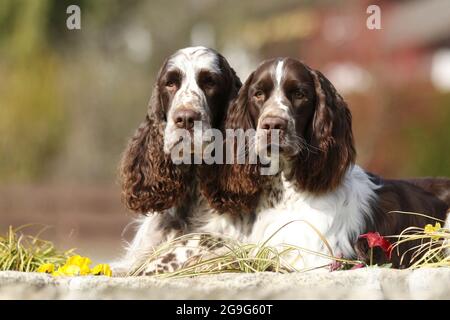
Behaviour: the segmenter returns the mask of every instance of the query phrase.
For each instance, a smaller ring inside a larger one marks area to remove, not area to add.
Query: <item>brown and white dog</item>
[[[208,201],[202,193],[206,187],[198,176],[208,174],[202,172],[204,165],[186,164],[175,165],[171,157],[171,152],[180,142],[177,129],[188,130],[194,141],[199,135],[193,133],[194,122],[201,121],[203,131],[212,128],[221,129],[229,104],[237,95],[241,82],[224,57],[215,51],[204,47],[189,47],[177,51],[164,62],[158,74],[145,119],[129,142],[123,156],[120,170],[123,200],[128,208],[145,216],[137,220],[138,226],[134,239],[128,246],[125,256],[112,265],[116,274],[128,273],[144,262],[158,245],[173,238],[190,232],[243,233],[248,226],[246,221],[223,216],[209,206]],[[176,261],[185,261],[191,254],[189,250],[181,250],[180,257],[166,258],[163,263],[156,262],[146,270],[150,273],[156,271],[169,271],[178,267]]]
[[[223,165],[216,176],[218,181],[213,182],[218,188],[208,197],[211,203],[218,211],[235,212],[247,210],[256,212],[256,220],[253,224],[252,233],[247,240],[253,242],[261,242],[271,237],[270,244],[290,244],[315,252],[348,258],[366,258],[367,249],[363,241],[358,240],[359,235],[369,232],[378,232],[384,235],[398,235],[406,228],[412,226],[422,227],[435,221],[422,216],[397,213],[392,211],[416,212],[445,220],[449,206],[446,190],[450,190],[450,180],[421,179],[409,181],[383,179],[365,171],[355,164],[356,155],[352,131],[351,114],[345,102],[332,85],[321,73],[292,58],[278,58],[263,62],[249,77],[241,89],[235,103],[230,107],[225,128],[256,129],[255,142],[250,145],[258,154],[269,146],[261,137],[277,130],[280,137],[279,147],[281,172],[274,176],[259,176],[259,165]],[[314,268],[331,262],[322,256],[304,253],[299,260],[297,256],[292,258],[293,266],[300,268]],[[412,246],[401,246],[399,255],[393,251],[392,262],[395,267],[403,267],[409,264],[410,254],[400,264],[400,256]],[[376,263],[385,263],[385,256],[377,253],[374,258]],[[327,248],[319,234],[324,236],[330,245],[332,253]]]
[[[231,237],[238,240],[257,242],[265,239],[274,229],[292,220],[305,220],[317,226],[333,245],[334,254],[354,257],[365,250],[356,245],[358,235],[367,231],[378,230],[384,234],[398,232],[404,226],[416,223],[412,216],[388,215],[389,210],[420,211],[442,217],[445,204],[423,190],[405,182],[379,180],[354,165],[355,154],[352,135],[350,114],[345,104],[329,82],[319,73],[292,59],[278,59],[263,63],[248,79],[237,95],[241,84],[234,71],[223,57],[213,50],[202,47],[180,49],[165,61],[158,75],[145,120],[138,129],[125,150],[121,165],[121,177],[124,201],[128,208],[145,216],[138,220],[137,232],[124,257],[112,266],[117,275],[132,271],[150,256],[157,245],[180,235],[195,232],[204,232]],[[259,165],[175,165],[169,155],[179,142],[176,129],[186,129],[191,132],[194,121],[202,121],[202,129],[226,127],[232,129],[257,129],[255,149],[259,152],[265,148],[260,137],[274,129],[281,130],[281,159],[282,173],[272,177],[259,175]],[[292,230],[285,229],[272,241],[299,244],[313,250],[322,250],[323,246],[310,229],[291,224]],[[144,273],[174,271],[196,252],[187,247],[173,251],[150,264]],[[431,179],[412,181],[445,198],[445,190],[450,184],[448,180],[436,181]],[[300,265],[316,264],[322,261],[314,260]],[[417,221],[419,226],[425,221]]]

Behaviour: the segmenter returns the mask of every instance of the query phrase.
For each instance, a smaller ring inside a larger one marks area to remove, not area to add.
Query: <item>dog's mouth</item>
[[[277,155],[290,156],[296,155],[300,151],[296,144],[291,140],[283,134],[279,137],[278,141],[271,141],[269,137],[266,141],[260,140],[257,146],[257,150],[258,155],[262,155],[261,154],[269,156]]]
[[[185,140],[184,139],[183,137],[179,137],[179,139],[175,141],[169,149],[169,151],[171,151],[181,143]]]
[[[258,138],[257,139],[258,144],[257,149],[258,152],[266,152],[270,154],[276,152],[281,152],[288,147],[285,136],[283,133],[272,134],[272,131],[259,129],[257,133]]]
[[[187,131],[182,135],[177,137],[165,148],[166,154],[174,154],[178,156],[182,156],[186,154],[194,155],[195,154],[202,154],[207,144],[204,137],[204,133],[200,131],[198,132],[191,131]]]

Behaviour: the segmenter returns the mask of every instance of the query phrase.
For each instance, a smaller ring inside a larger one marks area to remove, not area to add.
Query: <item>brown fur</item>
[[[423,178],[414,178],[406,179],[404,180],[415,185],[434,195],[443,201],[450,207],[450,179],[442,177],[438,178],[425,177]]]
[[[307,134],[307,143],[313,147],[312,151],[301,152],[296,160],[293,174],[300,189],[316,193],[322,193],[331,191],[337,187],[342,181],[343,177],[349,166],[354,162],[356,155],[352,131],[351,114],[345,102],[332,85],[320,72],[312,70],[308,68],[314,80],[314,84],[316,89],[316,107],[312,122],[310,122]]]
[[[351,113],[342,97],[338,94],[333,86],[320,72],[313,70],[297,61],[291,59],[286,61],[285,76],[290,80],[295,79],[307,85],[315,91],[301,107],[301,111],[296,112],[295,105],[291,105],[295,118],[297,134],[303,137],[308,147],[294,156],[287,154],[293,167],[287,178],[295,181],[299,189],[315,194],[319,194],[332,191],[340,185],[349,167],[354,164],[356,154],[352,132]],[[444,220],[448,206],[435,195],[444,200],[448,193],[448,180],[417,180],[411,181],[414,185],[406,181],[396,180],[385,180],[372,175],[373,181],[381,187],[375,191],[379,197],[372,205],[374,221],[366,221],[367,227],[365,232],[379,232],[383,235],[398,235],[406,228],[412,226],[422,227],[434,220],[418,216],[394,213],[390,211],[406,211],[422,213]],[[219,170],[219,178],[217,194],[221,196],[219,204],[223,206],[236,206],[240,209],[253,209],[264,184],[258,171],[258,167],[248,165],[225,165],[226,170]],[[266,88],[273,88],[270,72],[274,62],[265,62],[247,79],[234,105],[230,109],[225,128],[255,128],[261,113],[248,100],[256,72],[258,72],[259,82],[264,82]],[[393,267],[404,267],[410,264],[411,254],[406,255],[404,261],[400,261],[403,253],[417,243],[400,247],[400,251],[392,254]],[[368,259],[366,242],[362,239],[355,245],[361,259]],[[375,263],[386,263],[385,255],[377,251],[375,257]],[[266,89],[266,100],[272,89]]]
[[[159,93],[158,84],[156,84],[150,101],[148,113],[145,120],[139,127],[134,135],[129,142],[127,147],[123,155],[120,168],[120,176],[122,184],[122,198],[127,207],[132,210],[141,213],[146,213],[150,211],[161,211],[170,208],[179,204],[188,189],[189,177],[190,175],[187,166],[178,166],[173,164],[169,155],[164,154],[163,149],[163,136],[164,126],[163,119],[164,115]]]
[[[220,212],[225,212],[233,214],[244,214],[252,212],[256,206],[258,198],[262,185],[264,177],[259,174],[259,165],[247,164],[236,164],[228,164],[208,166],[203,172],[202,179],[202,193],[208,200],[211,206]],[[249,77],[241,89],[237,98],[230,107],[225,122],[225,129],[249,129],[255,127],[253,120],[249,112],[246,93],[253,76]],[[224,155],[226,151],[224,142]]]
[[[445,220],[448,205],[433,195],[414,185],[406,181],[383,179],[373,175],[369,174],[374,183],[381,186],[376,191],[379,199],[372,206],[374,221],[368,221],[365,232],[378,232],[384,236],[397,236],[407,228],[412,226],[422,228],[427,224],[435,224],[436,220],[419,215],[394,212],[395,211],[412,212],[427,215],[438,219]],[[406,253],[412,247],[420,244],[420,241],[412,241],[402,245],[397,250],[393,251],[392,256],[389,262],[383,253],[376,248],[374,259],[374,263],[381,264],[391,262],[395,268],[403,268],[409,266],[411,262],[412,251]],[[356,247],[361,259],[368,261],[369,258],[367,254],[369,251],[365,240],[359,240]],[[393,243],[399,239],[397,237],[387,238]],[[402,262],[402,255],[406,252]]]
[[[331,84],[320,72],[312,70],[304,66],[313,82],[311,85],[316,89],[316,102],[313,119],[309,123],[305,133],[307,142],[311,148],[306,149],[296,156],[296,164],[292,173],[300,189],[318,193],[322,193],[332,190],[340,184],[349,165],[353,163],[356,155],[351,126],[351,114],[344,101]],[[267,176],[260,176],[259,165],[243,164],[226,164],[219,167],[209,168],[216,174],[208,174],[209,179],[204,179],[209,191],[204,193],[212,206],[220,211],[235,213],[250,212],[255,209],[262,190],[268,180]],[[237,99],[230,108],[225,124],[225,129],[255,129],[258,121],[259,111],[249,101],[249,89],[252,84],[255,72],[248,77],[240,91]]]
[[[163,137],[166,121],[166,113],[169,109],[170,101],[169,93],[161,89],[164,85],[161,80],[164,76],[166,70],[167,60],[159,72],[149,104],[145,121],[141,124],[129,142],[122,157],[120,168],[120,177],[122,189],[122,198],[127,207],[136,212],[145,214],[150,211],[161,211],[190,202],[186,198],[190,195],[189,190],[195,187],[196,171],[194,165],[173,165],[170,155],[166,155],[163,150],[164,136]],[[229,65],[223,56],[215,52],[217,54],[222,75],[220,79],[219,86],[214,94],[207,96],[208,104],[213,113],[211,123],[213,128],[222,128],[224,120],[230,101],[235,98],[240,87],[241,83],[235,72]],[[205,180],[210,171],[206,170],[202,175]]]

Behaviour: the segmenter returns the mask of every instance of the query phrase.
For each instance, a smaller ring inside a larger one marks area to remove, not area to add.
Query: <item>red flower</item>
[[[341,261],[337,260],[334,260],[330,265],[330,271],[336,271],[341,270],[344,265]],[[343,255],[341,254],[339,254],[335,257],[341,259],[343,258]]]
[[[366,265],[362,263],[359,263],[355,265],[349,270],[355,270],[360,268],[364,268]]]
[[[377,232],[370,232],[359,236],[359,238],[363,238],[368,240],[367,241],[369,248],[380,247],[384,252],[388,258],[389,259],[391,259],[392,250],[393,248],[391,243]]]

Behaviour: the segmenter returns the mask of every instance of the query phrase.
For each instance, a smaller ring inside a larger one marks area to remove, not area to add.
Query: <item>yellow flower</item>
[[[83,257],[76,255],[78,256],[73,256],[68,258],[64,266],[60,266],[57,270],[52,273],[53,276],[76,276],[89,275],[91,271],[89,265],[91,264],[91,260],[87,257]]]
[[[66,262],[66,265],[76,265],[81,267],[84,266],[88,266],[91,264],[91,260],[90,259],[86,257],[82,257],[78,255],[74,255],[76,256],[69,257]]]
[[[89,258],[76,255],[68,258],[66,262],[63,266],[59,266],[56,272],[54,265],[48,266],[48,268],[44,268],[44,265],[39,268],[40,271],[42,267],[43,272],[51,273],[54,276],[73,276],[96,275],[103,275],[111,277],[112,276],[112,272],[109,265],[105,264],[99,264],[95,266],[91,271],[90,267],[91,261]]]
[[[80,275],[80,267],[75,265],[65,265],[60,267],[59,266],[58,270],[53,273],[54,276],[76,276]]]
[[[52,276],[56,277],[59,276],[66,276],[65,271],[64,273],[63,267],[59,267],[57,270],[52,273]]]
[[[110,277],[112,276],[112,272],[109,265],[107,264],[98,264],[91,270],[91,274],[94,275],[104,275]]]
[[[437,223],[436,221],[435,226],[431,225],[432,224],[427,224],[424,228],[425,233],[433,233],[440,230],[441,229],[441,225],[438,221]]]
[[[79,266],[75,265],[66,265],[62,267],[62,269],[63,273],[70,276],[75,276],[80,275],[81,271],[81,269]]]
[[[427,234],[432,234],[439,231],[441,229],[441,225],[438,221],[437,223],[436,221],[435,226],[428,224],[424,227],[424,233]],[[430,237],[433,238],[431,239],[438,240],[440,238],[439,235],[438,235]]]
[[[91,261],[90,259],[86,257],[82,257],[77,255],[78,256],[73,256],[68,258],[65,265],[68,268],[70,266],[78,267],[78,273],[73,275],[86,275],[90,274],[90,267]],[[68,273],[73,273],[76,269],[77,268],[72,268],[69,270],[74,271]]]
[[[46,264],[42,264],[38,269],[37,272],[44,273],[53,273],[55,268],[54,264],[50,263],[44,263]]]

